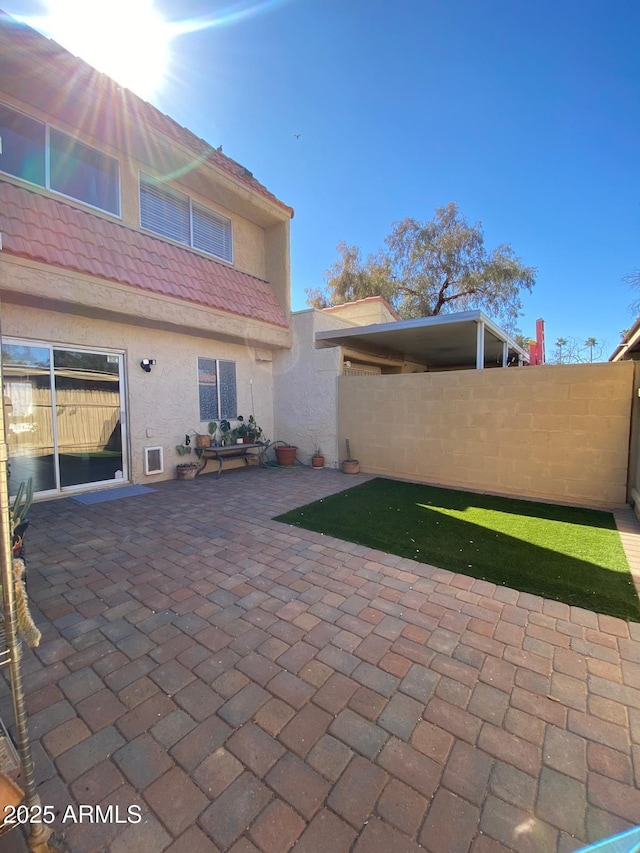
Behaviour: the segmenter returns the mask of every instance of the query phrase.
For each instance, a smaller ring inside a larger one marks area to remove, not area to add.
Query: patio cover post
[[[502,368],[508,367],[509,350],[507,341],[503,341]]]
[[[478,320],[477,325],[477,334],[476,357],[476,369],[484,369],[484,348],[485,326],[484,322],[482,320]]]

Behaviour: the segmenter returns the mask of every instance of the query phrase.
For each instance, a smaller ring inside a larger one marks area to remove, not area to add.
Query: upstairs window
[[[61,132],[50,128],[50,189],[93,206],[119,215],[119,186],[117,161]]]
[[[1,137],[0,160],[0,170],[4,172],[39,186],[45,187],[45,170],[46,126],[42,123],[7,108],[0,104],[0,133]]]
[[[186,195],[157,181],[150,177],[141,173],[140,178],[140,205],[141,227],[231,263],[233,259],[231,221],[195,202]]]
[[[205,421],[224,419],[233,419],[237,417],[236,369],[236,362],[206,358],[198,358],[198,373],[200,420]]]
[[[82,202],[115,215],[120,216],[119,177],[118,160],[80,142],[67,134],[0,104],[0,171]]]

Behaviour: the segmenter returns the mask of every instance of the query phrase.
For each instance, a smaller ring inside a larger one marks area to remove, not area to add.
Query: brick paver
[[[250,470],[184,483],[164,482],[145,495],[86,507],[68,499],[34,505],[27,546],[29,595],[44,639],[38,650],[24,652],[24,682],[41,797],[59,811],[55,828],[71,853],[186,853],[278,853],[291,849],[305,853],[380,853],[427,850],[431,853],[565,853],[640,823],[640,626],[274,522],[275,515],[368,479],[328,470]],[[61,824],[64,808],[81,803],[142,806],[140,824]],[[630,511],[619,511],[616,519],[640,586],[640,527]],[[10,697],[2,684],[0,712],[11,719]]]

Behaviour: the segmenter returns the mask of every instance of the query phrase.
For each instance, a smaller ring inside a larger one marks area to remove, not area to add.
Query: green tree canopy
[[[339,259],[327,272],[325,289],[306,290],[309,306],[322,308],[376,295],[382,295],[403,319],[407,319],[481,308],[510,331],[515,329],[522,305],[520,299],[521,291],[531,291],[535,281],[535,269],[524,265],[508,245],[501,245],[492,250],[485,249],[481,222],[470,226],[454,202],[436,210],[434,218],[429,223],[407,218],[395,223],[385,242],[387,248],[363,261],[359,249],[342,242],[338,245]]]

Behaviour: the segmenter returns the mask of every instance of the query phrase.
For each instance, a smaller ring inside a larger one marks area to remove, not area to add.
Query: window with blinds
[[[225,217],[210,210],[195,202],[186,195],[148,176],[140,173],[140,205],[141,227],[229,262],[233,260],[231,221]]]

